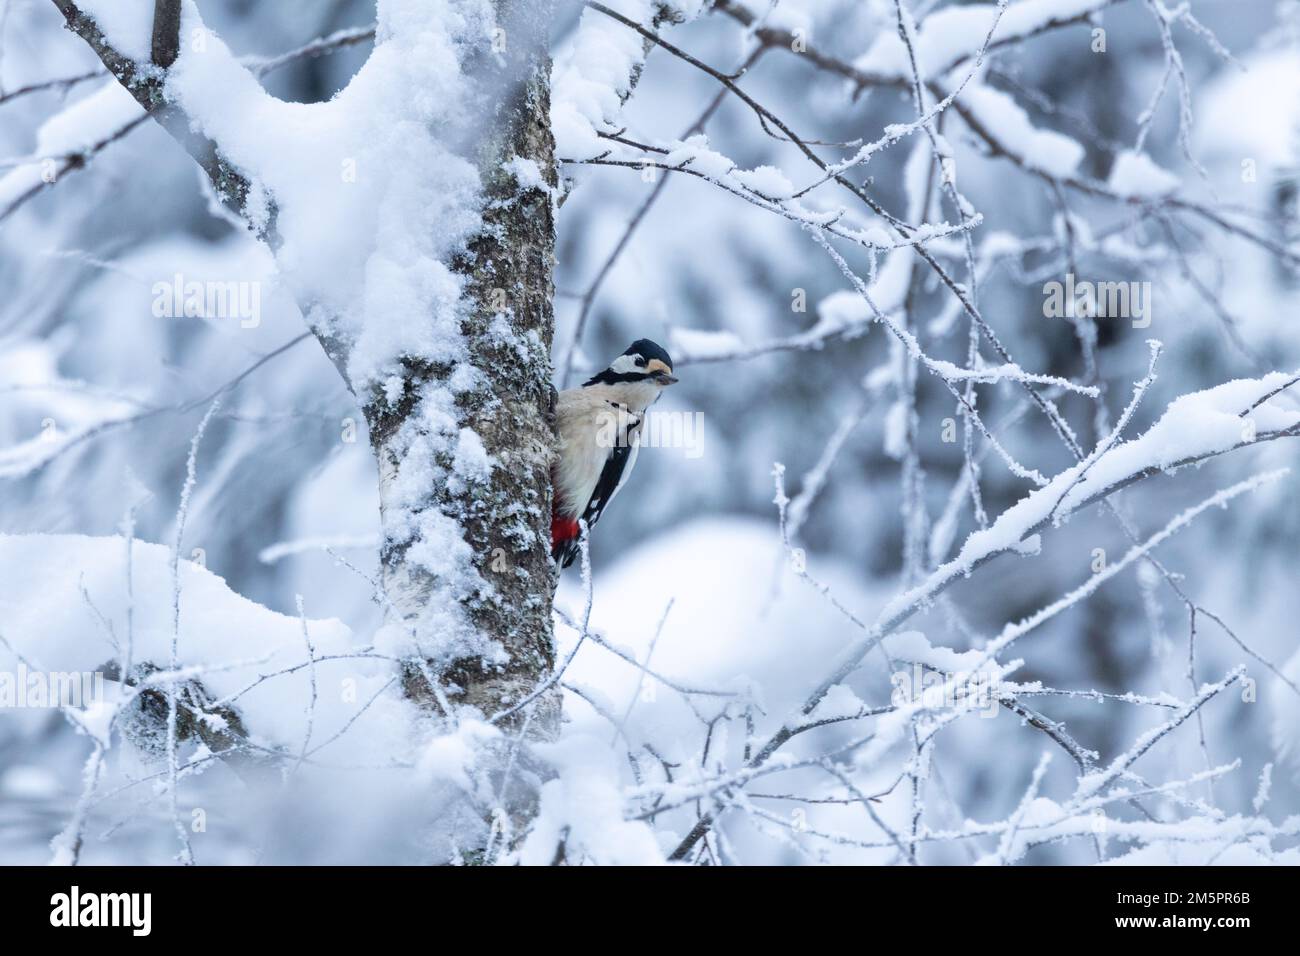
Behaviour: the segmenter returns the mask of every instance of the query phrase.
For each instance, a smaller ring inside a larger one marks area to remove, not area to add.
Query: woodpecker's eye
[[[646,363],[646,358],[638,356],[635,360],[635,365],[639,367],[645,367]]]

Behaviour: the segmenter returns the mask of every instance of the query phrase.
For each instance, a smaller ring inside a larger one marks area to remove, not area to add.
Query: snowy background
[[[602,13],[561,1],[554,23],[556,153],[569,184],[558,218],[556,385],[571,385],[643,336],[669,349],[681,380],[655,409],[704,416],[699,448],[651,447],[591,538],[591,609],[575,566],[556,598],[566,716],[535,830],[503,859],[548,863],[566,831],[570,862],[645,863],[666,859],[705,813],[721,816],[686,858],[706,863],[1300,863],[1300,508],[1296,442],[1254,440],[1296,426],[1300,402],[1281,390],[1300,366],[1297,216],[1300,133],[1300,2],[1195,0],[1182,20],[1172,1],[1024,0],[1010,4],[977,66],[997,5],[907,0],[924,69],[961,61],[944,76],[968,114],[945,108],[932,141],[917,119],[894,0],[735,0],[726,12],[689,3],[664,38],[727,75],[755,54],[754,16],[778,35],[738,84],[835,163],[878,145],[847,177],[906,222],[935,224],[932,253],[966,287],[969,234],[980,310],[1016,363],[972,387],[996,449],[972,426],[980,496],[970,496],[965,420],[948,385],[967,395],[968,321],[954,294],[860,204],[821,186],[789,217],[793,194],[825,176],[731,95],[706,116],[720,82],[664,49],[652,49],[625,105],[627,67],[644,53],[639,36]],[[474,788],[473,746],[496,730],[474,721],[432,737],[376,643],[377,473],[357,403],[311,335],[280,263],[213,201],[193,161],[151,121],[97,148],[140,111],[114,83],[96,74],[99,63],[47,0],[0,0],[0,669],[93,670],[114,659],[129,627],[137,660],[167,661],[175,585],[185,597],[177,644],[215,703],[232,705],[275,767],[238,768],[191,738],[172,792],[164,749],[129,740],[112,720],[117,684],[100,710],[0,709],[0,862],[80,861],[171,863],[182,827],[198,863],[434,862],[458,856],[458,795]],[[255,62],[376,20],[374,2],[199,0],[203,20],[235,56]],[[1044,315],[1044,282],[1083,279],[1149,284],[1148,315],[1077,323]],[[265,89],[292,103],[325,102],[347,86],[374,47],[367,39],[266,71]],[[744,768],[820,683],[919,584],[924,605],[832,689],[804,722],[822,719],[754,771]],[[174,277],[255,285],[258,319],[156,316],[154,286]],[[1128,525],[1096,503],[1057,525],[1038,485],[1075,502],[1132,474],[1204,454],[1204,464],[1140,480],[1109,499]],[[937,688],[944,672],[978,671],[1001,700],[924,700],[911,678],[923,664]],[[1028,373],[1056,403],[1085,453],[1102,448],[1086,476],[1026,389]],[[826,241],[927,361],[914,362],[821,242]],[[812,62],[812,54],[903,81],[863,89]],[[94,148],[92,159],[44,184],[44,160]],[[336,220],[294,227],[328,257]],[[252,152],[277,149],[271,114],[248,132]],[[183,511],[192,441],[218,392]],[[984,123],[1015,156],[995,155],[963,116]],[[951,168],[969,226],[932,173]],[[1125,554],[1169,526],[1152,563]],[[610,6],[645,24],[653,5],[627,0]],[[790,499],[784,545],[774,466]],[[701,177],[642,167],[644,159],[703,170]],[[1107,440],[1143,381],[1120,441]],[[1004,628],[1053,608],[1022,635]],[[1096,22],[1050,26],[1095,9]]]

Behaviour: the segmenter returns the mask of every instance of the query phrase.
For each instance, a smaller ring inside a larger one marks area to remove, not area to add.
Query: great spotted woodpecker
[[[563,567],[568,567],[579,553],[580,518],[590,529],[629,478],[638,454],[641,428],[648,407],[658,399],[664,388],[678,381],[673,375],[672,359],[662,347],[647,339],[637,340],[607,368],[577,388],[563,390],[556,399],[556,424],[560,448],[551,468],[554,493],[551,532],[553,558]]]

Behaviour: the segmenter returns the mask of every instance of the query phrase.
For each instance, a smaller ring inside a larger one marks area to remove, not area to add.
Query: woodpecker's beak
[[[654,359],[647,364],[647,370],[656,383],[665,386],[678,382],[678,379],[671,374],[671,370],[662,360]]]

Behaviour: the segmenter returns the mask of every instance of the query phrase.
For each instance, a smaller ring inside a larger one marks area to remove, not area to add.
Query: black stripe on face
[[[650,379],[650,374],[640,372],[616,373],[609,369],[606,369],[582,384],[585,387],[598,384],[611,385],[621,383],[642,382]]]

